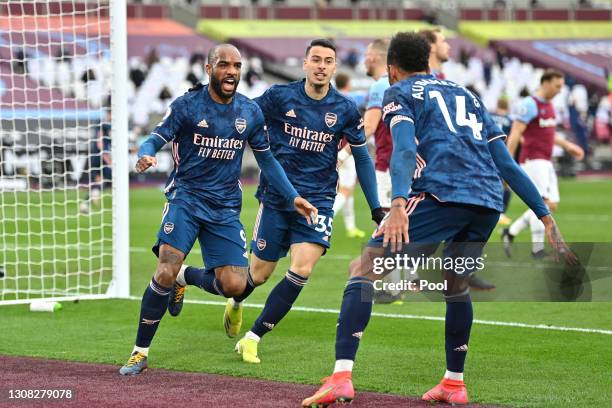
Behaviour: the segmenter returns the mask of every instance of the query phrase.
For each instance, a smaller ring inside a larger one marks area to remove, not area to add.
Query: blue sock
[[[249,268],[247,271],[247,281],[245,289],[243,293],[239,296],[235,296],[234,299],[237,302],[241,302],[245,300],[254,290],[256,286],[254,282]]]
[[[187,267],[184,274],[185,280],[187,284],[197,286],[210,293],[216,295],[225,296],[221,283],[217,280],[214,269],[201,269],[193,267]]]
[[[471,327],[473,319],[473,312],[471,300],[469,293],[460,297],[447,299],[446,304],[445,333],[445,343],[447,370],[453,372],[460,373],[464,373],[464,365],[467,353]]]
[[[355,360],[355,358],[361,337],[369,321],[372,312],[373,286],[373,282],[367,278],[359,277],[353,277],[348,281],[344,291],[343,299],[337,326],[336,341],[336,360]]]
[[[160,321],[167,310],[168,301],[171,288],[164,287],[157,283],[153,278],[144,293],[141,305],[141,310],[136,340],[136,346],[145,348],[150,346]]]
[[[504,189],[503,196],[503,208],[504,208],[503,212],[505,213],[507,210],[512,194],[511,190],[509,189]]]
[[[267,299],[263,310],[253,325],[251,331],[260,337],[262,337],[268,332],[272,330],[289,311],[304,286],[307,282],[307,278],[302,277],[289,270],[284,278],[279,282],[270,293]]]

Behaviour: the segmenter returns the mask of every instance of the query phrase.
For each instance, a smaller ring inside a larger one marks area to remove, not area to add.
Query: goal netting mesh
[[[105,294],[112,279],[112,233],[111,156],[110,95],[112,76],[110,44],[110,5],[108,0],[88,1],[59,1],[1,0],[0,6],[0,302],[6,302],[31,299]]]

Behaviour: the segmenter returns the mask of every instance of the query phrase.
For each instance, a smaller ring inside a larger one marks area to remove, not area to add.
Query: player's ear
[[[205,66],[205,70],[209,78],[210,78],[212,71],[212,65],[207,63]]]
[[[396,82],[397,70],[395,66],[391,65],[387,65],[388,76],[390,80],[391,81]]]

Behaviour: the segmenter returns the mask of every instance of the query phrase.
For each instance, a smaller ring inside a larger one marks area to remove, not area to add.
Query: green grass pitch
[[[465,374],[472,401],[516,407],[581,407],[610,405],[608,393],[612,387],[612,335],[474,324]],[[198,371],[315,384],[319,378],[329,374],[334,362],[335,314],[293,311],[260,344],[261,366],[246,365],[232,352],[235,341],[225,337],[221,323],[222,307],[218,305],[186,304],[180,317],[165,316],[150,351],[150,366],[185,371]],[[0,354],[34,356],[123,365],[133,346],[140,302],[133,300],[106,300],[66,303],[60,313],[29,313],[26,305],[0,306]],[[444,371],[443,322],[374,316],[362,340],[354,375],[356,389],[412,395],[420,395],[439,380]],[[570,181],[561,181],[561,205],[556,219],[568,241],[612,242],[611,214],[612,188],[610,181]],[[611,303],[475,302],[474,310],[475,319],[612,330]],[[130,198],[131,293],[139,298],[155,269],[156,259],[149,250],[157,231],[163,205],[163,196],[158,188],[132,190]],[[360,242],[345,238],[342,216],[335,219],[332,248],[320,262],[296,304],[303,307],[339,309],[349,260],[360,252]],[[407,302],[402,305],[376,305],[374,312],[426,316],[444,316],[444,304],[437,302]],[[289,265],[285,258],[267,284],[255,291],[248,302],[260,305]],[[246,187],[242,218],[249,237],[257,210],[252,187]],[[356,199],[358,225],[367,232],[373,227],[362,194],[358,190]],[[186,299],[216,301],[221,300],[191,287]],[[514,196],[509,215],[515,218],[526,207]],[[244,330],[254,321],[260,309],[246,308]],[[202,265],[197,249],[188,258],[189,264]],[[526,231],[519,239],[526,242],[530,236]]]

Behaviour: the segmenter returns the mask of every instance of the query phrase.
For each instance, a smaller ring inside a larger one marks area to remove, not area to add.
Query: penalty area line
[[[472,323],[483,325],[509,327],[513,327],[542,330],[570,332],[589,333],[612,335],[612,330],[583,328],[558,326],[554,325],[536,324],[531,324],[516,322],[508,322],[474,319]],[[376,312],[372,312],[372,316],[386,318],[437,321],[445,321],[445,317],[435,316],[384,313]],[[318,313],[339,315],[339,309],[305,307],[295,306],[291,310],[309,313]],[[225,306],[227,302],[215,301],[191,300],[185,300],[184,303],[219,306]],[[248,303],[244,303],[245,308],[263,309],[264,304]],[[129,296],[129,300],[141,300],[141,297]]]

